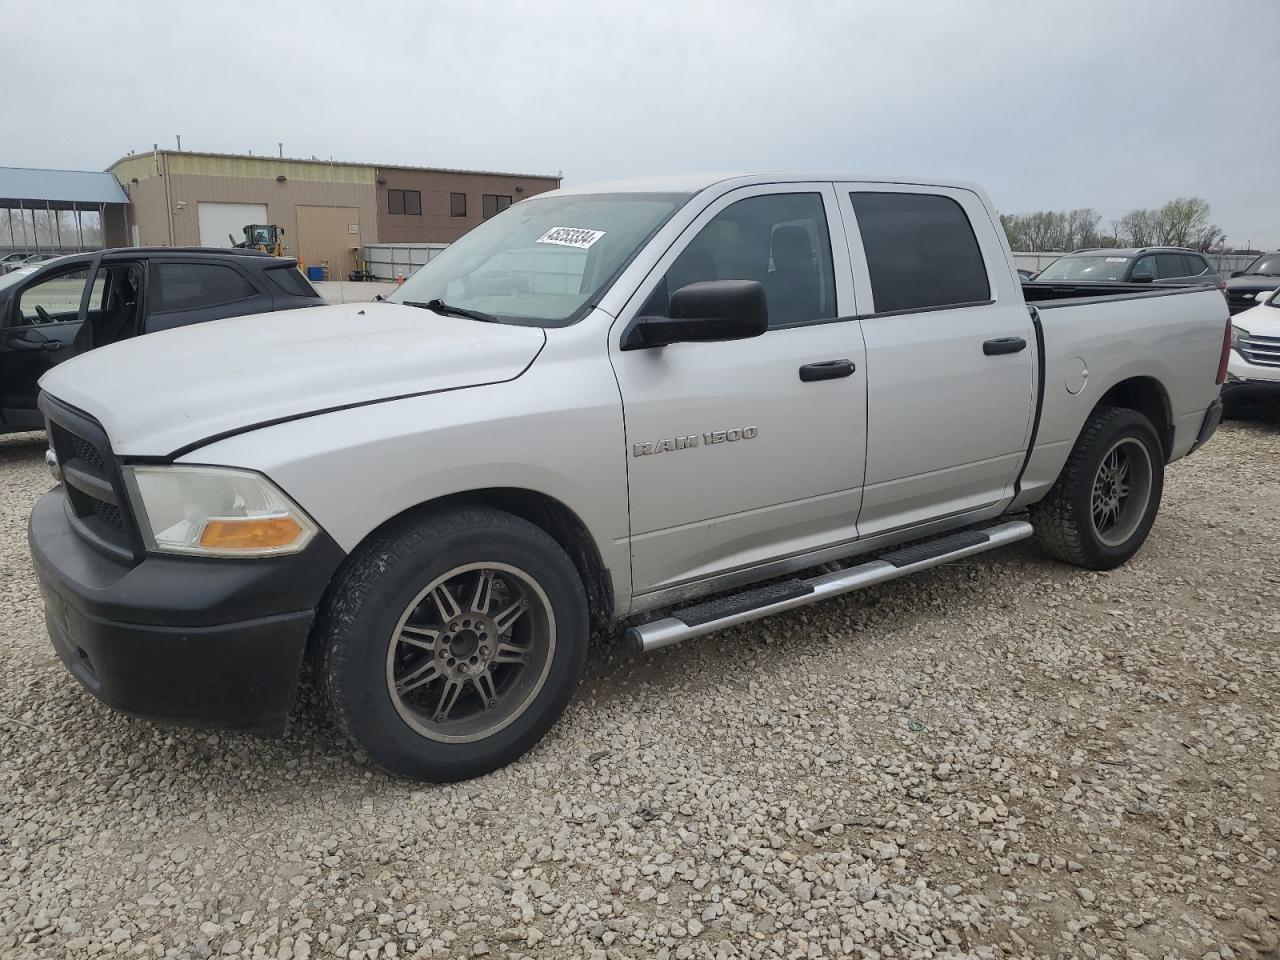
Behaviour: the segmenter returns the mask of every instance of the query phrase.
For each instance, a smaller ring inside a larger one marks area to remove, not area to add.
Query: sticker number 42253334
[[[583,249],[589,248],[596,242],[605,235],[605,231],[583,228],[558,226],[550,229],[535,242],[539,243],[565,246]]]

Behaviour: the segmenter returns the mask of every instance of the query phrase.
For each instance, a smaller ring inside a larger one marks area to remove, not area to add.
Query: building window
[[[482,197],[482,209],[483,217],[487,219],[508,208],[512,202],[512,197],[509,195],[494,195],[484,194]]]
[[[467,213],[467,194],[455,192],[450,194],[451,217],[466,217]]]
[[[411,190],[388,189],[388,210],[390,214],[421,215],[421,191]]]

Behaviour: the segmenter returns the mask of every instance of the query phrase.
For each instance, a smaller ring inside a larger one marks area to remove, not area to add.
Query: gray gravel
[[[283,741],[165,729],[109,713],[75,685],[49,650],[24,542],[25,515],[46,482],[39,438],[0,439],[0,604],[0,957],[622,957],[865,957],[1226,958],[1276,955],[1280,922],[1280,718],[1280,423],[1228,423],[1206,450],[1171,469],[1164,509],[1145,550],[1123,570],[1100,575],[1056,565],[1025,545],[641,658],[622,648],[596,649],[578,698],[547,740],[520,763],[475,782],[439,788],[404,784],[370,771],[308,701]]]

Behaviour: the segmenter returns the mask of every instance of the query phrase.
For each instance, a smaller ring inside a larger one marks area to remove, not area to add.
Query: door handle
[[[1018,353],[1027,347],[1027,341],[1021,337],[1004,337],[985,341],[983,345],[983,353],[988,356]]]
[[[844,378],[852,375],[856,368],[854,363],[847,359],[841,359],[805,364],[799,368],[799,377],[802,382],[809,382]]]

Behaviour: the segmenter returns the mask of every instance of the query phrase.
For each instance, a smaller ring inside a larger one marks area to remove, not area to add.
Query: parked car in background
[[[1229,408],[1245,402],[1260,401],[1280,405],[1280,290],[1276,290],[1266,299],[1247,310],[1232,315],[1232,350],[1228,367],[1228,379],[1223,388],[1223,398]]]
[[[36,253],[28,256],[23,262],[23,266],[39,266],[57,259],[65,255],[64,254],[54,253]]]
[[[1218,290],[1089,283],[1019,284],[991,202],[980,188],[954,182],[770,176],[674,178],[556,191],[521,201],[455,241],[383,301],[240,319],[140,339],[71,361],[45,375],[41,400],[61,484],[36,503],[28,532],[52,642],[69,671],[98,698],[129,713],[214,725],[279,729],[289,712],[304,657],[315,656],[336,723],[380,765],[408,777],[453,781],[491,771],[532,747],[564,710],[584,666],[591,624],[629,623],[631,643],[646,651],[1032,537],[1056,558],[1094,570],[1116,568],[1141,548],[1159,509],[1165,466],[1203,445],[1217,427],[1229,345],[1227,307]]]
[[[1221,277],[1202,254],[1185,248],[1169,247],[1143,247],[1139,248],[1104,248],[1073,251],[1052,262],[1035,277],[1035,282],[1058,282],[1152,283],[1170,285],[1200,285],[1222,287]]]
[[[25,267],[0,279],[0,432],[37,429],[44,425],[37,407],[38,380],[46,371],[76,354],[145,333],[251,313],[320,305],[325,302],[297,269],[295,259],[270,257],[257,251],[189,248],[124,248],[57,258],[41,267]]]
[[[1260,255],[1242,271],[1233,272],[1226,283],[1225,289],[1229,308],[1232,314],[1251,309],[1260,302],[1265,301],[1270,293],[1280,287],[1280,251]]]
[[[0,259],[0,275],[11,271],[23,265],[33,254],[26,252],[12,252]]]

